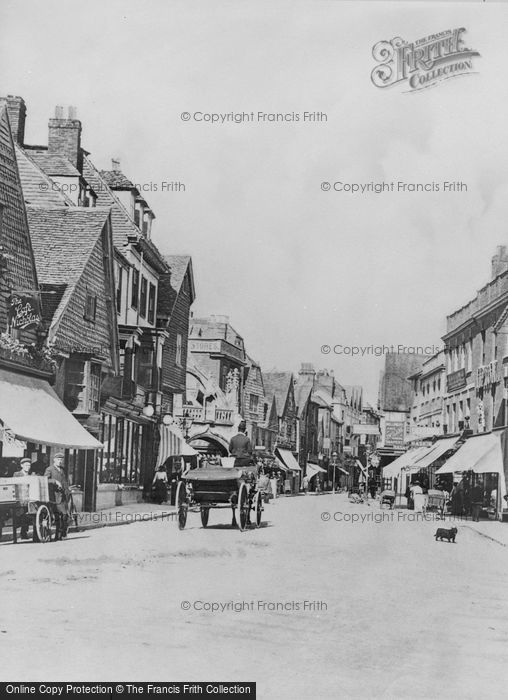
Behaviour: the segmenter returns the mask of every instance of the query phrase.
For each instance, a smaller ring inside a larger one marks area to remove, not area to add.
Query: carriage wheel
[[[35,525],[36,541],[43,543],[48,542],[55,538],[55,520],[47,505],[40,505],[37,510],[35,517]]]
[[[201,507],[200,511],[201,517],[202,526],[207,528],[209,518],[209,514],[210,508],[208,507]]]
[[[178,526],[180,530],[184,529],[186,524],[188,507],[187,500],[186,487],[185,482],[181,481],[178,484],[176,495],[176,500],[178,519]]]
[[[258,490],[254,498],[253,507],[254,512],[255,516],[255,527],[258,528],[260,527],[262,515],[263,508],[262,501],[262,495]]]
[[[244,531],[247,525],[250,507],[248,493],[246,484],[242,482],[238,493],[237,508],[237,520],[238,526],[241,531]]]

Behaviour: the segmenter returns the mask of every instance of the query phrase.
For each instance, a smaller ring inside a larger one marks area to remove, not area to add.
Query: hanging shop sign
[[[20,329],[26,329],[40,325],[42,320],[40,310],[38,299],[36,297],[21,295],[13,292],[8,298],[8,321],[11,328]]]

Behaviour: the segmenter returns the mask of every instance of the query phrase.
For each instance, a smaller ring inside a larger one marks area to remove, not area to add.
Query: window
[[[85,302],[84,319],[88,321],[94,322],[96,317],[97,297],[94,295],[87,293]]]
[[[153,384],[153,374],[154,352],[153,347],[148,345],[142,345],[137,349],[138,367],[138,372],[137,383],[144,387],[144,388],[151,389]]]
[[[123,280],[123,268],[119,266],[118,271],[118,278],[116,294],[116,303],[117,313],[121,313],[122,296]]]
[[[254,394],[250,394],[249,401],[249,410],[253,412],[257,412],[258,408],[258,404],[259,398],[258,396]]]
[[[486,356],[485,354],[486,336],[485,331],[481,331],[481,364],[484,365]]]
[[[177,334],[176,341],[176,353],[175,362],[177,366],[182,367],[182,336],[181,334]]]
[[[493,332],[492,334],[493,350],[493,360],[496,360],[498,356],[498,338],[497,334]]]
[[[64,403],[69,410],[73,412],[85,414],[99,412],[100,404],[101,365],[97,363],[92,363],[83,359],[76,358],[72,358],[66,361],[66,375],[65,382]]]
[[[147,319],[149,323],[154,324],[155,322],[155,315],[156,293],[156,287],[151,282],[149,286],[148,307],[148,315]]]
[[[147,304],[147,294],[148,282],[146,278],[142,277],[141,282],[140,303],[139,314],[142,318],[146,318]]]
[[[133,268],[132,275],[132,287],[131,304],[132,308],[136,309],[138,308],[139,286],[139,271],[134,269]]]
[[[90,412],[98,413],[100,408],[100,394],[101,372],[101,366],[95,363],[91,363],[90,366],[89,389],[88,406]]]

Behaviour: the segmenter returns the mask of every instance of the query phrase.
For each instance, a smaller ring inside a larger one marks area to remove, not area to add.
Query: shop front
[[[285,474],[283,492],[293,494],[299,494],[300,482],[301,469],[294,455],[290,450],[277,447],[274,448],[275,455],[277,462],[277,464]]]
[[[51,464],[53,454],[57,451],[65,450],[66,458],[65,464],[71,485],[80,486],[77,490],[75,507],[93,510],[95,494],[95,451],[102,448],[102,444],[87,431],[66,408],[46,379],[41,376],[24,374],[0,368],[0,453],[3,475],[11,475],[18,467],[20,457],[27,456],[32,460],[32,472],[43,474],[46,467]],[[71,458],[79,452],[81,456],[79,463]]]
[[[507,514],[507,494],[502,441],[506,439],[503,431],[472,436],[436,471],[436,475],[450,491],[450,497],[452,514],[467,517],[474,515],[474,506],[477,505],[480,517],[490,517],[497,520],[502,520]]]

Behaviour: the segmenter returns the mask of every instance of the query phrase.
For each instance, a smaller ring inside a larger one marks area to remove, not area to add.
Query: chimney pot
[[[504,245],[497,246],[495,255],[492,258],[492,264],[491,268],[492,272],[492,279],[494,279],[500,275],[508,270],[508,258],[507,247]]]
[[[63,106],[59,105],[58,104],[55,108],[55,119],[63,119]]]
[[[112,158],[111,165],[112,163],[112,170],[115,171],[120,171],[120,160],[117,156],[116,158]]]
[[[77,119],[77,110],[75,106],[69,106],[68,109],[68,117],[70,120],[74,120]]]

